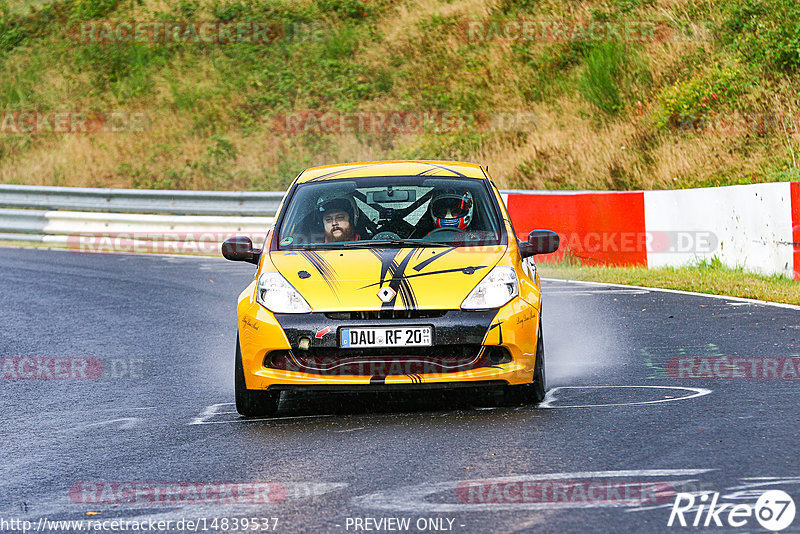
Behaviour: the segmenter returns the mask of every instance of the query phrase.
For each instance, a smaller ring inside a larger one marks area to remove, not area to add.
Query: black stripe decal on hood
[[[442,252],[438,253],[431,257],[419,263],[412,268],[418,272],[425,268],[431,263],[436,260],[440,258],[444,255],[455,250],[455,246]]]
[[[404,276],[404,280],[420,277],[432,275],[449,273],[456,272],[462,272],[469,275],[474,273],[475,271],[486,268],[488,266],[469,266],[465,267],[462,267],[429,272],[409,275]],[[362,289],[383,284],[383,282],[377,282],[359,288]]]
[[[404,272],[412,256],[415,254],[416,250],[412,249],[403,260],[399,266],[399,276],[401,276],[398,286],[398,291],[406,308],[412,310],[416,309],[417,305],[413,289]]]
[[[381,287],[388,282],[389,287],[398,294],[389,302],[383,303],[382,308],[388,310],[394,309],[396,305],[397,295],[399,295],[406,309],[415,310],[417,305],[413,289],[404,274],[409,262],[418,249],[410,249],[404,259],[398,264],[396,260],[400,254],[405,249],[369,249],[381,262],[381,266],[380,281],[374,284],[370,284],[364,287],[378,285]],[[390,279],[387,275],[391,275]]]

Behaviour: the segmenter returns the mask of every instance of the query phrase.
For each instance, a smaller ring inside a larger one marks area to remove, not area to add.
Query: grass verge
[[[616,267],[539,263],[538,268],[541,276],[547,278],[602,282],[671,289],[755,299],[789,304],[800,305],[800,283],[778,275],[762,275],[732,268],[725,267],[715,262],[691,267],[673,268]]]

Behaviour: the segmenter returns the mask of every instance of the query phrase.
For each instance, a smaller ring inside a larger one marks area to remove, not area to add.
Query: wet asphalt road
[[[559,532],[764,531],[752,516],[744,527],[668,528],[667,523],[676,491],[720,492],[719,502],[752,504],[765,489],[783,489],[800,504],[800,391],[795,356],[800,357],[800,311],[696,296],[545,280],[544,325],[549,395],[544,407],[491,408],[484,396],[434,393],[401,395],[295,394],[284,398],[279,416],[272,420],[243,420],[232,412],[236,297],[252,276],[252,266],[211,259],[80,254],[69,252],[0,248],[0,355],[3,359],[0,392],[4,416],[0,421],[0,530],[17,531],[8,521],[136,519],[174,521],[200,518],[197,531],[246,531],[220,522],[224,518],[277,518],[257,526],[280,532]],[[220,483],[270,483],[269,504],[184,503],[169,505],[127,501],[119,483],[220,487]],[[95,379],[18,379],[23,358],[76,358],[101,375]],[[722,362],[741,357],[738,378]],[[786,531],[800,532],[800,513]],[[116,489],[94,503],[103,487]],[[694,378],[709,371],[718,378]]]

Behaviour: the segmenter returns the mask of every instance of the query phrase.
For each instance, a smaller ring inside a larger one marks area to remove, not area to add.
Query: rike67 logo
[[[671,526],[692,527],[708,527],[712,526],[727,527],[742,527],[749,524],[753,517],[763,529],[773,532],[784,530],[791,525],[795,517],[795,504],[791,496],[782,490],[770,490],[763,493],[757,500],[755,505],[745,504],[718,503],[720,495],[718,492],[703,494],[699,496],[689,493],[677,493],[672,508],[667,525]]]

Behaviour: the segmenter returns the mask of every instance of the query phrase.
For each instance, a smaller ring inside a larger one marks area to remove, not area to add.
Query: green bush
[[[347,58],[353,55],[358,45],[358,32],[356,28],[352,26],[347,26],[339,30],[334,31],[330,38],[323,43],[324,49],[324,58],[331,60],[338,60]]]
[[[578,88],[583,97],[597,109],[607,114],[612,115],[616,114],[626,106],[627,101],[639,86],[650,85],[650,75],[642,57],[637,50],[623,43],[614,41],[607,41],[601,43],[590,51],[586,59],[586,67],[578,83]]]
[[[200,9],[200,4],[198,0],[178,0],[178,2],[170,6],[171,13],[177,15],[180,19],[184,19],[188,20],[193,18]]]
[[[718,65],[704,74],[684,81],[677,82],[673,85],[662,90],[657,96],[658,108],[655,115],[656,126],[661,129],[669,128],[690,129],[701,129],[704,120],[710,111],[718,109],[725,103],[735,102],[736,97],[745,91],[746,83],[745,77],[741,71],[732,67],[723,67]]]
[[[92,74],[95,88],[110,88],[121,100],[148,94],[153,87],[152,74],[167,65],[168,59],[171,55],[171,49],[164,45],[152,45],[141,43],[129,43],[110,45],[103,43],[91,43],[77,47],[74,51],[75,66],[86,69]]]
[[[366,17],[369,13],[368,8],[361,0],[317,0],[317,5],[322,12],[333,12],[342,18],[354,18],[356,19]]]
[[[217,20],[225,22],[237,20],[241,18],[243,13],[247,12],[247,8],[241,1],[229,2],[224,2],[216,0],[210,5],[210,10],[212,14]]]
[[[117,8],[120,0],[74,0],[72,4],[72,18],[76,20],[88,20],[101,18],[107,16]]]
[[[740,0],[731,3],[728,9],[727,18],[721,26],[721,37],[728,47],[739,52],[751,63],[765,70],[774,69],[787,73],[797,70],[800,65],[800,4],[795,0]]]
[[[522,77],[526,82],[520,89],[523,96],[527,101],[532,102],[540,101],[556,93],[562,93],[572,87],[568,79],[574,68],[582,62],[590,49],[589,41],[579,40],[571,40],[566,42],[553,44],[541,50],[532,43],[514,43],[511,47],[513,60],[522,68]]]
[[[7,0],[0,0],[0,54],[9,51],[21,43],[27,36],[29,32],[20,18],[13,15]]]

